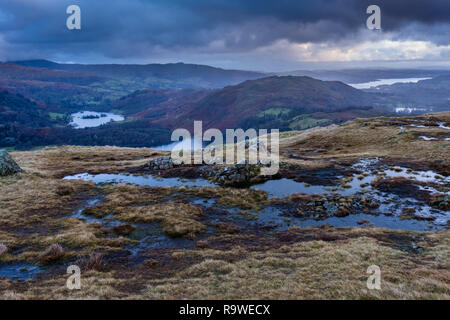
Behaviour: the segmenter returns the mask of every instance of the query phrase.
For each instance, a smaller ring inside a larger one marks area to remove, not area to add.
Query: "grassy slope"
[[[322,128],[315,128],[302,132],[288,132],[282,135],[280,143],[283,151],[304,154],[313,153],[310,158],[343,158],[367,156],[373,156],[397,158],[412,162],[416,161],[439,162],[449,165],[450,143],[442,139],[449,131],[436,126],[427,128],[409,127],[410,124],[415,124],[414,120],[424,120],[433,123],[437,121],[444,122],[450,122],[450,112],[443,113],[412,117],[387,118],[383,117],[350,121],[338,126],[334,125]],[[442,138],[438,141],[425,141],[420,138],[421,135],[432,137]]]

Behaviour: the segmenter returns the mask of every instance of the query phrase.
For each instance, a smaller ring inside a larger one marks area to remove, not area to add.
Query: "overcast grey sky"
[[[318,68],[376,66],[409,67],[426,66],[450,66],[450,0],[316,0],[312,1],[262,0],[105,0],[0,0],[0,61],[43,58],[63,62],[96,63],[156,63],[179,62],[206,64],[228,68],[275,71]],[[72,4],[79,5],[82,11],[82,30],[67,30],[66,25],[66,7]],[[381,31],[368,30],[365,25],[367,17],[366,9],[371,3],[381,6]]]

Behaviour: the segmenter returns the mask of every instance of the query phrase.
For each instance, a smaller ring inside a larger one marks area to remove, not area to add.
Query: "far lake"
[[[425,78],[404,78],[394,79],[396,78],[390,79],[381,79],[374,81],[362,83],[350,84],[349,85],[357,89],[367,89],[380,86],[383,85],[391,85],[397,83],[416,83],[422,80],[428,80],[433,78],[427,77]]]
[[[201,146],[204,147],[208,144],[200,140],[196,140],[192,138],[188,140],[176,141],[169,144],[162,145],[150,147],[153,149],[161,150],[166,151],[175,151],[179,150],[179,151],[183,150],[188,151],[194,149],[194,144],[197,143],[197,146]]]
[[[72,114],[72,121],[68,124],[76,129],[88,128],[93,127],[97,127],[112,121],[122,121],[126,118],[120,115],[112,113],[102,112],[102,113],[90,111],[83,111]]]

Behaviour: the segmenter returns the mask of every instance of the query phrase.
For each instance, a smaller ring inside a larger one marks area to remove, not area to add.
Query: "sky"
[[[302,69],[329,69],[355,67],[450,67],[450,0],[294,0],[107,0],[0,0],[0,61],[43,59],[69,63],[166,63],[179,62],[204,64],[231,69],[240,69],[264,71],[286,71]],[[367,7],[374,4],[381,8],[381,30],[370,30],[366,28]],[[66,25],[68,5],[78,5],[81,10],[81,30],[68,30]]]

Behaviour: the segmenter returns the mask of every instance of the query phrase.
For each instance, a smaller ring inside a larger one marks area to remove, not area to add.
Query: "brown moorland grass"
[[[121,207],[117,207],[114,209],[115,217],[121,221],[136,222],[140,223],[159,222],[161,223],[163,230],[167,235],[174,237],[186,237],[193,238],[198,234],[203,232],[206,230],[206,226],[197,220],[204,216],[202,209],[196,206],[179,202],[167,202],[167,203],[144,206]]]
[[[418,239],[418,233],[374,228],[329,228],[325,230],[291,228],[290,237],[298,236],[298,240],[278,244],[258,239],[260,245],[255,244],[255,238],[250,246],[242,242],[244,235],[227,235],[220,238],[235,244],[226,250],[214,247],[189,250],[169,250],[165,253],[172,262],[159,266],[167,276],[154,277],[152,269],[158,268],[159,262],[155,260],[125,276],[119,271],[98,272],[93,270],[83,273],[82,291],[70,291],[65,288],[65,275],[42,281],[33,281],[17,291],[11,281],[0,282],[1,297],[5,299],[123,299],[181,299],[185,298],[198,299],[450,299],[450,279],[449,230],[421,234],[422,238],[416,242],[424,251],[412,253],[410,241],[402,241],[400,246],[397,239]],[[368,290],[366,284],[368,266],[374,264],[381,268],[381,290]],[[325,233],[316,240],[313,235],[318,232]]]
[[[190,188],[182,187],[180,188],[173,188],[174,192],[175,193],[179,192],[182,198],[187,196],[205,198],[217,198],[219,205],[237,207],[244,210],[260,210],[264,205],[268,203],[267,198],[268,196],[266,192],[260,190],[254,189],[219,188],[211,187],[202,187]]]
[[[300,155],[307,155],[312,161],[324,158],[351,158],[372,156],[404,159],[410,161],[442,162],[449,165],[450,141],[426,141],[419,138],[420,135],[429,136],[439,134],[448,136],[448,130],[435,125],[427,128],[411,127],[407,125],[416,123],[412,120],[429,121],[433,123],[442,122],[446,123],[450,122],[450,111],[441,113],[413,117],[391,118],[383,117],[367,119],[358,119],[339,125],[310,129],[294,135],[293,133],[280,139],[280,148],[282,153],[296,153]],[[288,162],[303,162],[306,160],[283,159]]]
[[[35,151],[31,151],[15,152],[11,153],[13,157],[22,169],[29,172],[38,173],[44,176],[59,178],[69,175],[83,172],[87,172],[92,174],[101,173],[118,173],[130,168],[141,166],[150,160],[157,157],[167,154],[168,152],[145,148],[123,148],[107,146],[103,147],[67,146],[62,146],[58,147],[47,147],[43,149]]]

